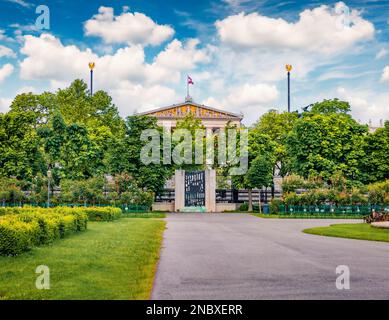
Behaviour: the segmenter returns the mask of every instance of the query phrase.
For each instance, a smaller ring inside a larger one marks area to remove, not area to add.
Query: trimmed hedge
[[[62,211],[55,212],[51,209],[35,208],[18,208],[18,210],[12,210],[12,213],[0,217],[0,255],[16,255],[28,250],[32,247],[50,243],[56,240],[67,236],[74,233],[86,230],[87,226],[88,217],[86,213],[76,211],[60,212]]]
[[[0,208],[0,255],[16,255],[28,250],[32,247],[50,243],[57,239],[63,238],[74,233],[86,230],[88,220],[95,221],[112,221],[119,218],[122,212],[120,208],[108,207],[80,207],[76,208],[64,207],[47,208],[27,207],[18,208],[15,207],[11,208]]]
[[[38,213],[36,212],[45,213],[49,213],[72,214],[87,214],[89,221],[112,221],[117,219],[121,217],[122,211],[120,208],[114,207],[74,207],[76,208],[68,207],[56,207],[48,209],[44,208],[26,206],[24,207],[6,207],[4,208],[0,207],[0,216],[5,215],[13,214],[32,213]]]

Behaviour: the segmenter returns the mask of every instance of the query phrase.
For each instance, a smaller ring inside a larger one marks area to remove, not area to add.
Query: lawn
[[[0,257],[0,299],[148,299],[150,295],[165,226],[165,221],[157,219],[124,218],[111,222],[89,222],[87,231],[56,242],[49,246],[38,247],[16,257]],[[38,290],[35,286],[36,277],[35,270],[38,265],[47,265],[50,270],[50,290]]]
[[[372,227],[368,224],[364,223],[360,223],[358,224],[335,224],[325,227],[317,227],[303,230],[304,233],[326,236],[347,238],[356,239],[366,240],[379,241],[389,242],[389,229],[380,229]]]

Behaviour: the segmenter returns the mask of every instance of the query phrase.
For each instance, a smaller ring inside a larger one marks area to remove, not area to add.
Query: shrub
[[[270,202],[270,213],[273,214],[279,214],[280,210],[280,206],[284,204],[283,203],[282,200],[276,199],[272,199]]]
[[[34,241],[37,237],[37,233],[39,232],[39,227],[37,222],[29,223],[24,222],[13,219],[6,219],[2,218],[0,221],[0,255],[16,255],[22,252],[27,250],[35,244]]]
[[[305,182],[305,181],[302,177],[295,175],[291,175],[286,177],[285,177],[282,182],[282,189],[284,193],[288,193],[295,192],[297,189],[304,188]]]
[[[244,202],[246,203],[241,204],[239,208],[240,211],[248,211],[248,203]]]
[[[2,208],[2,211],[9,213],[0,218],[0,255],[15,255],[27,250],[31,247],[53,242],[57,239],[65,237],[73,233],[81,231],[86,229],[88,217],[86,213],[76,209],[66,208],[45,209],[41,208],[26,207],[24,208]]]
[[[122,212],[120,208],[112,207],[84,207],[80,208],[76,208],[75,210],[80,212],[83,213],[87,214],[89,220],[92,221],[112,221],[117,219],[121,217]]]

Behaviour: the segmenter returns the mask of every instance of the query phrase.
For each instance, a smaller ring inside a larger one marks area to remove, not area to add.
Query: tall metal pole
[[[288,113],[290,113],[290,72],[287,73],[288,79]]]
[[[93,69],[91,69],[90,72],[90,92],[92,96],[93,94]]]
[[[287,87],[288,93],[288,111],[290,114],[290,72],[292,69],[292,65],[287,64],[286,66],[287,74],[287,83],[288,89]]]
[[[90,94],[92,97],[93,93],[93,70],[95,66],[95,63],[93,62],[91,62],[87,65],[89,65],[90,73]]]

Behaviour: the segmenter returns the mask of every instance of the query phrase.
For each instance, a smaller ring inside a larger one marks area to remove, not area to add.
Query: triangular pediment
[[[173,119],[182,118],[190,114],[194,115],[197,118],[208,119],[232,119],[241,120],[243,116],[229,112],[223,110],[210,107],[192,102],[183,102],[185,103],[176,104],[165,107],[152,110],[140,113],[137,113],[137,115],[143,115],[154,116],[158,118]]]

